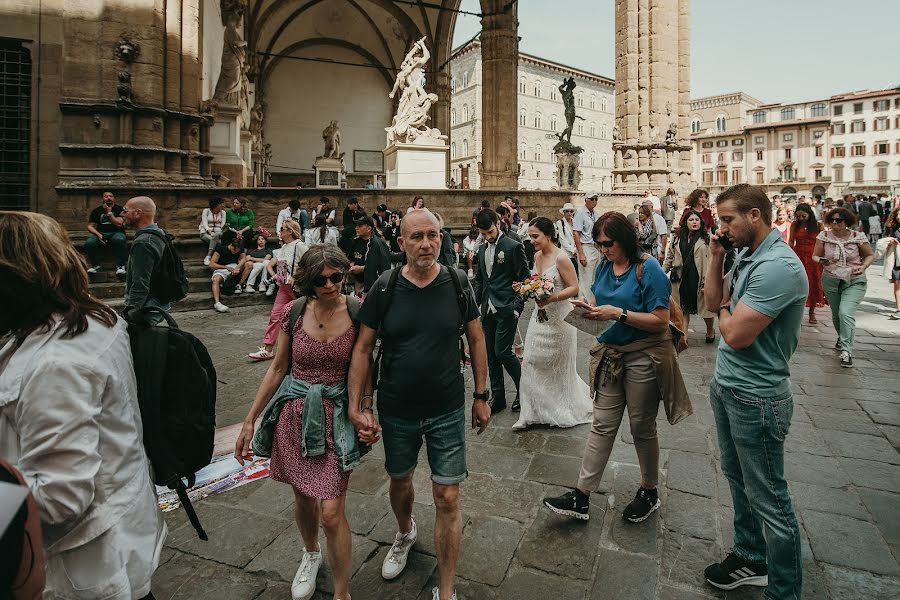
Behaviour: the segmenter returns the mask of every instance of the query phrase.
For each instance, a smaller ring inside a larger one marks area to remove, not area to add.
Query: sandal
[[[809,324],[817,324],[818,322],[816,317],[814,316],[810,316],[809,319]]]

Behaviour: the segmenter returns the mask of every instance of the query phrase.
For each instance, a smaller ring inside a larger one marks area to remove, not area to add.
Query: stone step
[[[125,290],[125,282],[123,277],[121,281],[112,281],[101,283],[92,283],[90,287],[91,293],[94,297],[101,299],[109,299],[124,296]],[[189,293],[200,292],[206,291],[211,294],[211,282],[209,277],[196,277],[188,279],[188,283]]]
[[[191,259],[182,261],[185,269],[185,273],[189,280],[194,279],[204,279],[208,281],[212,273],[211,269],[207,266],[203,265],[202,259]],[[89,274],[89,280],[92,287],[97,284],[116,282],[120,280],[123,284],[126,277],[115,275],[115,267],[109,265],[103,264],[100,272],[93,274]]]
[[[213,308],[211,292],[207,289],[206,291],[189,293],[184,299],[173,304],[172,312],[180,312],[209,309]],[[244,294],[230,296],[222,296],[222,303],[230,307],[238,307],[260,305],[272,305],[275,296],[267,297],[264,293]],[[119,313],[125,303],[123,296],[107,300],[106,303]]]

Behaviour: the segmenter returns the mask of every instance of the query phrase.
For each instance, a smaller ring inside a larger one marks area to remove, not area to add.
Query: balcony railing
[[[816,182],[830,182],[832,181],[832,177],[830,176],[816,176],[815,179]]]

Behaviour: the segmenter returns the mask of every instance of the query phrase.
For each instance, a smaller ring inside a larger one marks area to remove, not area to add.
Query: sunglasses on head
[[[842,223],[846,220],[842,217],[834,217],[829,219],[829,223]]]
[[[610,248],[614,245],[615,241],[613,240],[608,240],[606,241],[597,241],[596,243],[600,246],[604,248]]]
[[[312,283],[314,287],[324,287],[328,281],[336,284],[341,282],[344,278],[344,272],[336,272],[327,277],[323,275],[318,275],[312,279]]]

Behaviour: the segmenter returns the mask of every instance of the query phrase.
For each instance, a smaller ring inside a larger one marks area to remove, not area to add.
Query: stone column
[[[662,195],[668,186],[685,187],[690,177],[690,150],[688,126],[689,88],[689,0],[616,0],[616,119],[613,144],[614,158],[614,193],[641,195],[648,189]]]
[[[433,82],[427,85],[428,91],[437,94],[439,101],[433,104],[431,110],[431,127],[437,128],[442,134],[447,135],[449,140],[451,126],[450,123],[450,114],[452,90],[450,83],[449,66],[447,66],[445,71],[439,72],[433,76]],[[448,183],[451,176],[450,171],[450,157],[448,152],[446,155],[446,168]]]
[[[517,74],[518,52],[517,18],[515,4],[504,0],[482,0],[482,31],[480,35],[482,58],[482,128],[482,159],[479,165],[480,185],[481,189],[518,189],[517,134]]]

